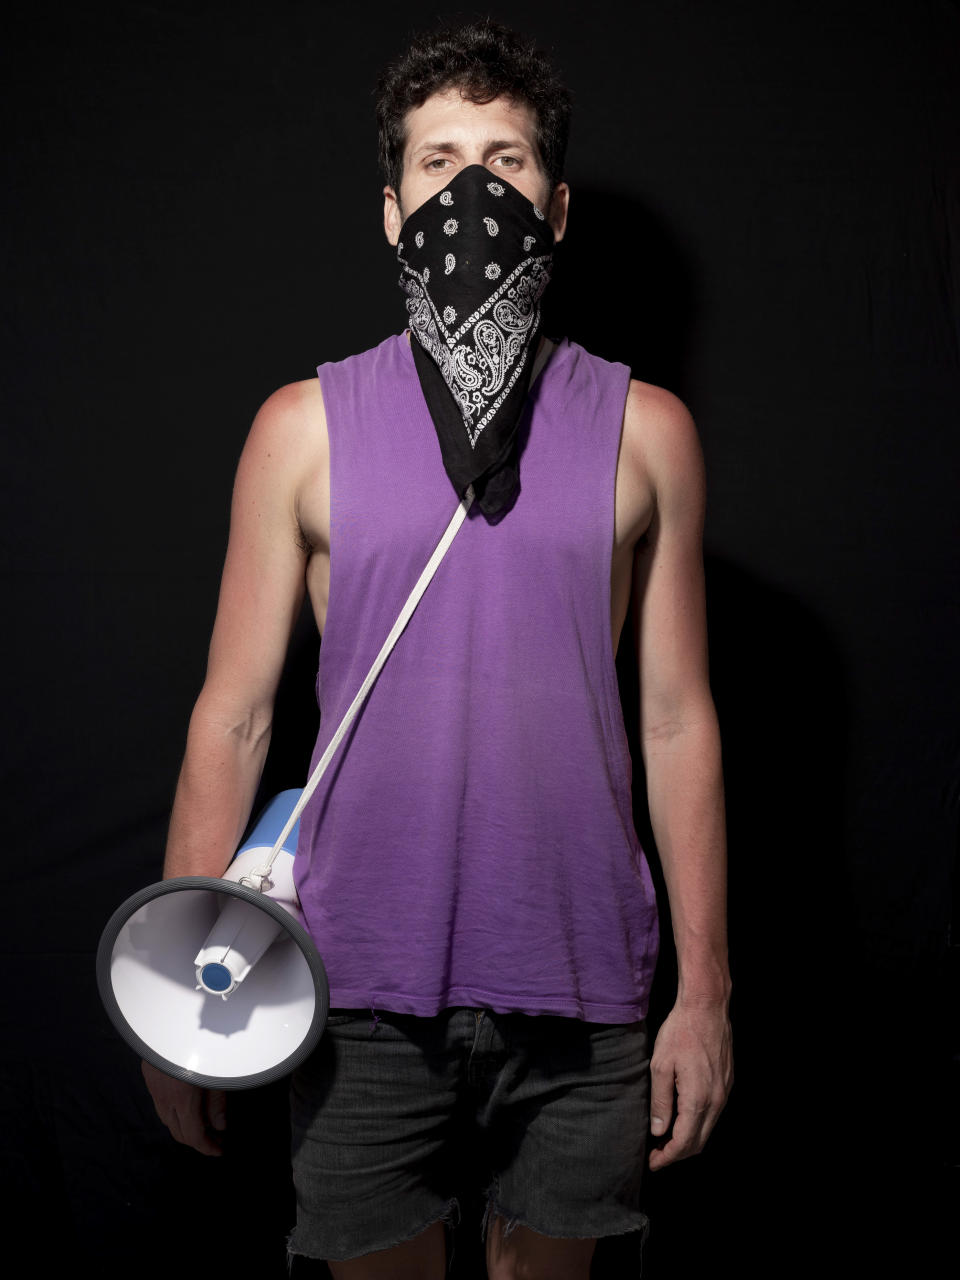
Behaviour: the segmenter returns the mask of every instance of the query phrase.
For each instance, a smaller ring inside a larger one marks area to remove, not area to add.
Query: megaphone
[[[97,978],[100,996],[115,1029],[142,1058],[170,1076],[208,1088],[237,1089],[264,1085],[291,1072],[308,1056],[322,1035],[329,1007],[329,987],[323,962],[303,923],[292,875],[299,821],[287,835],[260,890],[239,882],[256,876],[293,813],[300,790],[280,792],[266,807],[223,878],[179,877],[148,886],[125,901],[106,924],[97,951]]]

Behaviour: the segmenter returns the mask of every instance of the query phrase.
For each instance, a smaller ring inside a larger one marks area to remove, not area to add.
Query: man
[[[645,1227],[636,1197],[649,1133],[651,1171],[701,1150],[732,1085],[725,923],[725,859],[719,737],[707,676],[701,540],[705,482],[691,416],[672,395],[539,331],[539,299],[548,278],[551,244],[564,236],[569,192],[561,178],[569,101],[548,63],[510,31],[485,23],[423,38],[384,75],[379,96],[385,232],[402,265],[411,330],[274,394],[257,414],[237,471],[229,543],[206,680],[194,711],[171,823],[164,875],[222,875],[246,826],[268,745],[272,705],[289,637],[306,589],[321,632],[321,752],[467,485],[477,500],[301,824],[297,877],[308,924],[328,965],[333,1010],[320,1049],[294,1079],[292,1098],[298,1217],[290,1252],[328,1259],[334,1277],[440,1277],[457,1205],[451,1145],[475,1152],[490,1181],[485,1225],[489,1276],[587,1277],[597,1237]],[[659,1032],[649,1069],[644,1020],[657,945],[655,901],[630,818],[629,765],[612,661],[632,597],[640,668],[640,731],[651,815],[668,891],[679,966],[678,1001]],[[178,1140],[216,1155],[225,1101],[143,1068],[159,1114]]]

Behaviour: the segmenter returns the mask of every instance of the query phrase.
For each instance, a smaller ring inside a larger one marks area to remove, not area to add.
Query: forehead
[[[451,88],[431,95],[421,106],[409,110],[405,118],[405,157],[424,144],[443,142],[516,141],[527,145],[537,153],[536,120],[533,110],[527,105],[502,96],[485,103],[474,103],[462,97],[459,89]]]

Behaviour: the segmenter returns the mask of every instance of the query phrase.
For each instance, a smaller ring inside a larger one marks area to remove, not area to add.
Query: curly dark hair
[[[376,96],[380,164],[387,183],[398,191],[402,175],[406,113],[424,103],[432,94],[457,87],[465,99],[482,105],[502,95],[532,108],[536,119],[536,137],[541,163],[553,189],[561,179],[569,131],[571,97],[546,55],[515,31],[489,19],[458,26],[447,26],[415,36],[408,49],[386,67],[378,82]]]

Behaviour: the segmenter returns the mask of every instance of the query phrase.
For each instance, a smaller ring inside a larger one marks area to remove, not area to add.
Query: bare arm
[[[192,715],[171,820],[164,866],[164,878],[187,875],[221,876],[226,871],[248,820],[269,744],[274,699],[290,637],[303,599],[308,555],[300,531],[297,511],[298,495],[305,477],[326,474],[326,432],[318,383],[286,386],[269,398],[256,417],[239,462],[232,503],[230,534],[205,681]],[[213,1156],[222,1150],[218,1133],[225,1128],[225,1097],[221,1090],[206,1091],[173,1079],[144,1062],[143,1072],[158,1114],[176,1140]]]
[[[732,1083],[732,1056],[728,1012],[731,985],[727,961],[725,825],[719,730],[708,678],[702,543],[704,484],[702,457],[693,422],[683,405],[668,393],[647,387],[644,394],[632,391],[625,424],[625,438],[643,441],[643,462],[655,495],[654,516],[635,557],[634,612],[641,687],[640,740],[646,770],[650,813],[669,898],[679,972],[677,1003],[658,1035],[652,1062],[651,1126],[655,1137],[666,1133],[676,1112],[671,1136],[662,1148],[651,1151],[650,1166],[653,1170],[701,1149],[724,1104]]]
[[[255,419],[238,466],[231,511],[231,527],[205,681],[191,717],[186,750],[175,797],[164,867],[164,877],[194,874],[220,876],[229,864],[248,820],[269,744],[274,700],[289,640],[304,597],[307,553],[298,534],[297,497],[301,477],[310,472],[319,443],[325,448],[325,431],[318,430],[319,385],[294,383],[271,396]]]

